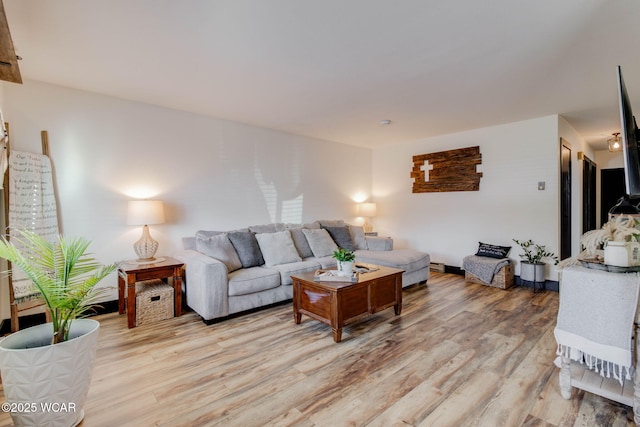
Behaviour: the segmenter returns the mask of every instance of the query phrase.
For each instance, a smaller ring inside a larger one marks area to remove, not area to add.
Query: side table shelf
[[[118,269],[118,284],[119,314],[127,313],[128,327],[132,328],[136,326],[136,282],[157,279],[171,279],[174,289],[174,315],[177,317],[181,316],[182,302],[182,279],[184,263],[170,257],[165,257],[157,263],[138,264],[133,261],[129,263],[123,263]]]

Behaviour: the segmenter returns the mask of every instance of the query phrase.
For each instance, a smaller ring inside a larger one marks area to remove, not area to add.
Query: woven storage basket
[[[469,272],[465,270],[465,280],[469,282],[490,286],[498,288],[505,289],[510,288],[514,283],[514,278],[513,263],[509,263],[503,267],[495,274],[493,279],[491,283],[486,283],[476,276]]]
[[[136,283],[136,326],[146,323],[167,319],[174,316],[174,288],[160,280],[149,280]]]

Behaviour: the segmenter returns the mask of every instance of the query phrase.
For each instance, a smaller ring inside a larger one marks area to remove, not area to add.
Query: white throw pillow
[[[227,267],[229,273],[243,267],[234,247],[229,239],[227,233],[223,233],[208,237],[196,237],[196,248],[199,252],[223,262]]]
[[[255,235],[261,250],[266,266],[271,266],[303,261],[302,260],[296,249],[288,229],[280,232],[268,233],[259,233]]]
[[[338,246],[325,229],[301,229],[307,239],[307,240],[315,258],[320,258],[333,255],[333,252],[338,250]]]

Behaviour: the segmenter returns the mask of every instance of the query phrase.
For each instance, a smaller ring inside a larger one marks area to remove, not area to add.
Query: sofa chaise
[[[186,304],[206,321],[224,318],[230,315],[292,299],[292,275],[324,268],[336,268],[336,260],[332,257],[333,251],[340,247],[355,250],[356,263],[369,263],[403,269],[403,287],[418,283],[425,283],[429,277],[430,254],[408,249],[393,249],[393,239],[384,237],[365,236],[362,227],[349,225],[340,220],[330,221],[316,221],[310,224],[298,225],[275,223],[224,232],[199,230],[195,235],[182,238],[183,249],[173,255],[185,263],[186,271],[185,284]]]

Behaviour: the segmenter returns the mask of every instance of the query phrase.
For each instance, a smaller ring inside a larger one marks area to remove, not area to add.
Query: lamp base
[[[363,223],[363,228],[365,233],[369,233],[373,231],[373,227],[368,218],[365,218],[364,225]]]
[[[154,262],[155,260],[154,256],[159,246],[158,242],[153,239],[150,235],[149,229],[147,225],[144,225],[141,238],[134,243],[133,247],[135,252],[138,257],[137,262]]]
[[[146,260],[138,259],[130,261],[127,261],[127,263],[141,265],[159,263],[165,261],[166,257],[157,257],[150,260]]]

